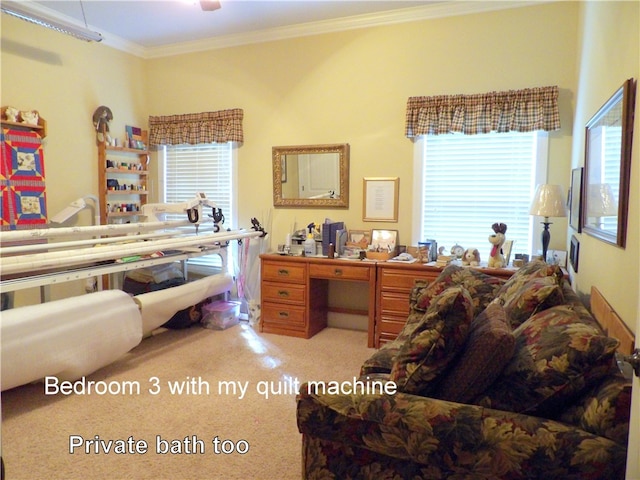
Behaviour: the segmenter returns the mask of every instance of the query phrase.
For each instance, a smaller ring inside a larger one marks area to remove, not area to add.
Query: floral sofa
[[[618,341],[606,336],[562,276],[561,269],[535,260],[516,272],[507,282],[472,269],[449,265],[432,284],[415,283],[410,300],[411,313],[398,339],[385,345],[362,365],[359,380],[371,382],[394,382],[398,391],[393,394],[321,394],[305,383],[297,397],[297,423],[302,436],[303,478],[314,479],[609,479],[624,478],[630,409],[631,386],[616,369],[614,354]]]

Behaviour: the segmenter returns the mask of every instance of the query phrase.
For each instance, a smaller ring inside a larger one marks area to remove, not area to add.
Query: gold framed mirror
[[[273,177],[273,192],[274,206],[285,207],[311,207],[334,208],[349,208],[349,144],[335,144],[284,146],[272,146]]]

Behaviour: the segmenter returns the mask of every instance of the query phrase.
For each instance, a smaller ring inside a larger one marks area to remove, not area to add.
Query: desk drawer
[[[305,305],[305,286],[301,285],[282,283],[268,282],[266,281],[262,283],[261,294],[263,301],[269,302]]]
[[[289,264],[284,262],[280,263],[264,261],[263,266],[262,277],[265,280],[269,280],[281,282],[287,282],[304,284],[306,280],[306,265],[300,264]]]
[[[370,277],[371,268],[364,266],[360,267],[351,265],[328,265],[312,264],[309,266],[310,270],[310,277],[315,278],[320,278],[341,280],[369,281]]]
[[[380,310],[383,315],[388,313],[401,316],[404,315],[405,317],[410,313],[409,298],[409,294],[402,292],[387,292],[383,291],[381,294]]]
[[[409,271],[411,270],[404,271],[393,269],[388,269],[382,268],[380,283],[382,289],[404,290],[408,292],[413,288],[415,280],[419,279],[429,282],[433,281],[438,276],[438,272],[429,272]]]
[[[261,309],[262,320],[265,325],[274,326],[279,326],[290,329],[299,329],[303,330],[306,324],[305,319],[305,312],[303,307],[299,307],[286,305],[281,305],[268,302],[263,302]]]

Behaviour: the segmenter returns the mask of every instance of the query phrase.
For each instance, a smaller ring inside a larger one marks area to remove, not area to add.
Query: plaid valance
[[[243,109],[230,109],[213,112],[208,112],[189,114],[162,116],[149,116],[149,144],[154,145],[167,145],[213,143],[225,143],[231,141],[243,143],[243,130],[242,126],[243,114]]]
[[[536,130],[552,131],[560,128],[558,104],[558,86],[553,86],[501,92],[490,92],[485,94],[410,97],[407,103],[405,135],[410,138],[421,135],[435,135],[456,132],[467,134],[475,134],[512,131],[525,132]]]

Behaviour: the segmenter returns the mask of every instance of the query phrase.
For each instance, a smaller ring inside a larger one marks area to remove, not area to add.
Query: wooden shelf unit
[[[100,201],[100,224],[112,223],[117,219],[136,217],[140,215],[140,208],[147,203],[148,192],[147,187],[147,180],[149,164],[149,151],[124,147],[111,146],[103,142],[98,142],[98,149],[99,195]],[[111,178],[126,186],[135,186],[138,188],[109,189],[106,182]],[[142,131],[143,143],[148,144],[148,132]],[[112,161],[114,166],[107,166],[107,160]]]

